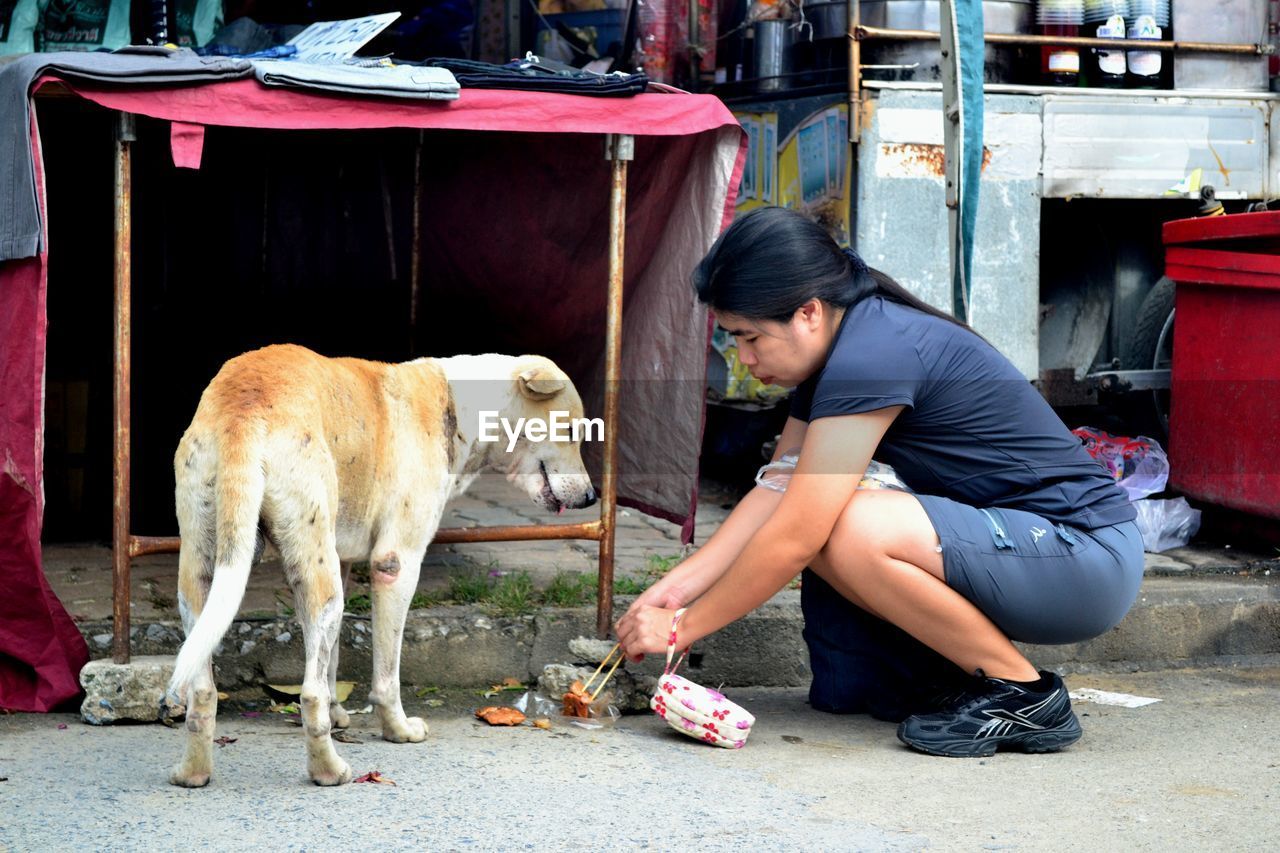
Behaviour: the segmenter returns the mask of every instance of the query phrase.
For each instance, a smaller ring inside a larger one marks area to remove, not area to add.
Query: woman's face
[[[831,308],[815,298],[801,306],[789,321],[751,320],[730,312],[713,311],[717,324],[734,337],[740,362],[762,383],[794,388],[820,368],[830,347],[838,322]]]

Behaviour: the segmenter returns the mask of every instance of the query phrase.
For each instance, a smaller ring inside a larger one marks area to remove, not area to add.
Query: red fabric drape
[[[0,665],[0,707],[24,711],[50,711],[78,697],[78,672],[90,656],[82,636],[47,583],[41,564],[40,537],[42,514],[44,367],[46,332],[46,254],[37,257],[0,263],[0,426]],[[42,164],[36,156],[36,185],[42,214],[44,203]],[[32,120],[32,138],[38,153],[38,136]]]

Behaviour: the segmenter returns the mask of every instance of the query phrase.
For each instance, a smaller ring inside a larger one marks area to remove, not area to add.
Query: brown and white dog
[[[334,750],[329,731],[348,725],[348,715],[334,698],[345,567],[352,561],[369,560],[374,651],[370,698],[387,741],[422,742],[428,728],[421,718],[406,718],[400,699],[399,664],[403,627],[423,558],[449,499],[463,492],[483,469],[502,471],[537,503],[551,512],[590,505],[596,498],[580,456],[580,440],[536,441],[532,432],[496,440],[482,419],[547,419],[554,413],[582,419],[583,405],[569,378],[548,359],[536,356],[477,355],[387,364],[348,358],[330,359],[295,345],[278,344],[228,360],[206,390],[175,454],[176,506],[181,538],[179,605],[187,637],[179,653],[166,702],[186,705],[187,752],[170,777],[173,784],[196,788],[209,782],[217,701],[211,656],[236,615],[251,569],[267,543],[279,553],[303,629],[306,660],[300,704],[311,780],[322,786],[350,781],[350,767]]]

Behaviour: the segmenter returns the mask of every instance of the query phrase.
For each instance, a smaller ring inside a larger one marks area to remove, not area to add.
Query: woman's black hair
[[[794,211],[778,207],[766,207],[749,212],[734,222],[718,239],[693,272],[693,282],[699,301],[715,309],[735,314],[751,320],[789,321],[803,304],[814,297],[843,310],[874,294],[972,330],[968,325],[918,299],[889,276],[868,266],[852,249],[841,249],[823,227]]]

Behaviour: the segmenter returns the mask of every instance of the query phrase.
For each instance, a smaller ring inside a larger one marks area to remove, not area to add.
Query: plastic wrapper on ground
[[[1142,535],[1145,551],[1157,553],[1180,547],[1186,546],[1199,529],[1201,520],[1201,511],[1190,506],[1185,498],[1179,497],[1171,500],[1143,499],[1132,502],[1137,514],[1136,523]]]

